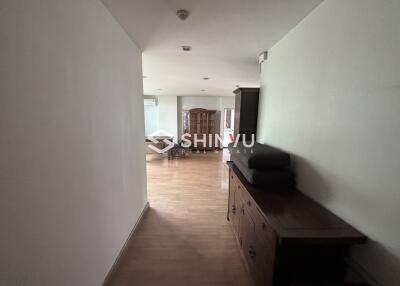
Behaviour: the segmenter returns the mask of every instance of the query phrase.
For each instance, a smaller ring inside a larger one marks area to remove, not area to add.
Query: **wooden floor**
[[[150,208],[136,234],[128,243],[126,250],[109,279],[107,286],[125,286],[129,285],[142,286],[156,286],[160,285],[171,286],[183,285],[187,286],[208,285],[212,286],[237,285],[251,285],[234,238],[233,233],[226,219],[228,188],[228,170],[222,159],[222,153],[209,152],[205,154],[191,154],[185,159],[170,161],[165,159],[161,160],[155,155],[147,161],[148,189]]]

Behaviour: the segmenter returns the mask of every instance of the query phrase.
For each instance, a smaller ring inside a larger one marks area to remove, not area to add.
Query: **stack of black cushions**
[[[293,188],[295,185],[295,180],[293,172],[290,169],[290,155],[273,147],[257,143],[252,148],[246,147],[241,143],[239,142],[237,147],[231,150],[231,159],[236,166],[250,183],[258,187],[273,189],[284,189]]]

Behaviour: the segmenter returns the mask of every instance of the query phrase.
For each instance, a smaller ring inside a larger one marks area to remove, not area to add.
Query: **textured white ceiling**
[[[148,77],[144,81],[144,94],[161,95],[207,95],[230,96],[236,85],[247,87],[259,86],[259,76],[258,55],[263,51],[268,50],[319,4],[323,0],[103,0],[106,6],[128,33],[133,40],[143,50],[143,74]],[[186,21],[179,20],[176,16],[176,11],[181,8],[187,9],[192,13]],[[193,47],[192,52],[183,52],[180,47],[187,44]],[[204,81],[202,77],[210,77],[209,81]]]

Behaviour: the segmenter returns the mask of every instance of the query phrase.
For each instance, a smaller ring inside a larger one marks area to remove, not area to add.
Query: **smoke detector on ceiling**
[[[184,9],[179,9],[176,13],[176,14],[180,20],[181,19],[183,21],[184,21],[189,17],[190,13],[188,10]]]

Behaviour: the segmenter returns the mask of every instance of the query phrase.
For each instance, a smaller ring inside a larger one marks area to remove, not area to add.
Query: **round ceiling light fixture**
[[[180,20],[184,21],[189,17],[190,13],[188,10],[184,9],[180,9],[178,10],[177,10],[176,14]]]
[[[209,80],[211,78],[207,77],[203,77],[203,80]]]

